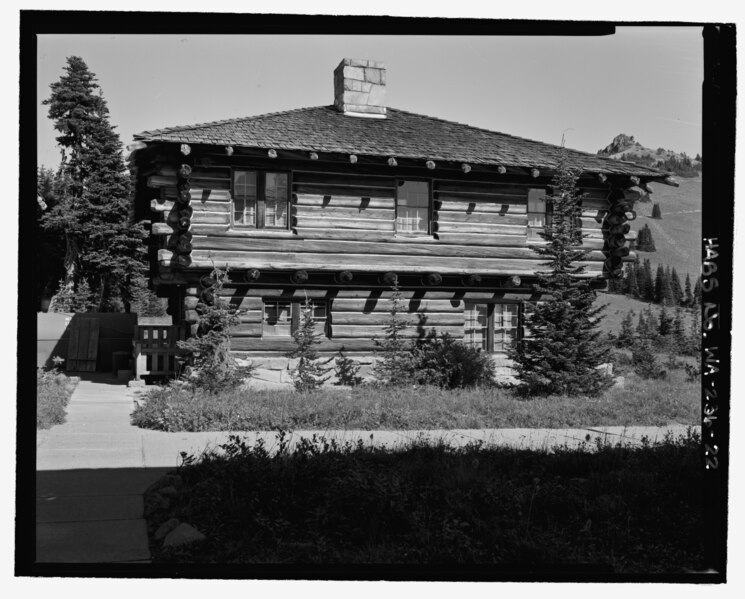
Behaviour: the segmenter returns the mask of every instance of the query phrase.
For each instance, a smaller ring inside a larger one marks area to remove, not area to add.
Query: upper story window
[[[269,229],[287,229],[288,225],[289,197],[289,174],[284,172],[275,172],[242,170],[234,171],[233,182],[233,213],[235,225]]]
[[[528,228],[527,230],[528,240],[542,241],[543,237],[539,234],[544,231],[547,220],[547,207],[546,200],[547,190],[542,188],[533,188],[528,190],[528,203],[527,207],[528,219]]]
[[[426,181],[397,180],[396,193],[396,233],[428,234],[430,221],[430,184]]]

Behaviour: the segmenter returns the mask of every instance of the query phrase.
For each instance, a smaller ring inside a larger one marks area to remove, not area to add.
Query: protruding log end
[[[135,141],[130,144],[126,146],[127,151],[132,152],[138,151],[139,150],[144,149],[148,146],[145,142],[141,141]]]
[[[679,182],[674,178],[670,176],[669,176],[664,179],[664,183],[671,186],[678,187],[679,187]]]
[[[601,184],[605,184],[607,181],[607,177],[605,174],[601,173],[599,173],[597,177],[598,177],[598,179]]]
[[[187,217],[180,217],[178,220],[178,229],[181,231],[188,231],[191,225],[191,219]]]
[[[497,172],[500,174],[506,174],[507,170],[505,166],[498,166],[497,168]]]
[[[201,299],[204,303],[209,304],[213,303],[215,296],[213,288],[204,289],[200,295]]]
[[[429,286],[438,286],[442,284],[442,275],[438,273],[430,273],[424,277],[425,284]]]
[[[629,179],[630,183],[630,187],[639,186],[640,184],[640,178],[636,176],[630,176]]]
[[[267,153],[267,154],[269,158],[276,159],[278,155],[276,150],[274,149],[269,149]]]
[[[185,156],[189,155],[191,152],[191,147],[187,144],[181,144],[180,149],[181,153]]]
[[[245,272],[244,276],[244,280],[249,283],[254,282],[259,280],[261,274],[258,269],[250,269]]]
[[[436,165],[434,161],[430,160],[429,160],[425,162],[427,169],[431,170],[435,169]]]
[[[337,274],[336,279],[338,283],[347,284],[353,280],[354,276],[351,271],[343,271]]]
[[[461,169],[463,172],[463,173],[467,174],[471,172],[472,168],[469,164],[465,163],[461,164]]]
[[[310,152],[309,154],[309,158],[312,160],[318,160],[319,158],[319,156],[317,152]]]
[[[356,164],[358,159],[356,155],[353,154],[349,156],[350,163],[352,164]]]
[[[298,284],[306,283],[309,278],[308,272],[304,270],[299,270],[294,272],[291,278],[292,282]]]
[[[462,285],[467,286],[476,286],[480,284],[482,280],[481,276],[477,274],[472,274],[464,277],[461,280]]]
[[[389,286],[394,286],[398,280],[398,275],[394,272],[387,272],[381,276],[380,280],[382,284]]]
[[[507,278],[503,280],[502,285],[504,287],[519,287],[521,284],[521,277],[514,275]]]
[[[539,169],[535,168],[534,168],[530,170],[531,177],[533,178],[537,178],[540,176],[540,172]]]
[[[387,162],[389,166],[394,167],[398,164],[395,158],[396,157],[390,157]]]
[[[176,265],[180,268],[187,268],[191,263],[191,258],[187,253],[182,255],[178,255],[175,259]]]
[[[234,152],[234,148],[231,146],[226,146],[225,150],[227,155],[230,156],[232,156]]]
[[[612,256],[619,257],[623,258],[628,256],[630,252],[629,248],[625,246],[619,248],[617,248],[611,251]]]
[[[178,172],[178,176],[182,178],[183,179],[187,179],[192,173],[192,167],[187,164],[183,164],[179,167]]]
[[[624,216],[625,216],[627,220],[632,221],[636,219],[637,215],[635,211],[631,210],[624,212]]]
[[[179,203],[187,205],[191,202],[191,194],[188,189],[178,190],[177,200]]]
[[[202,287],[206,289],[214,286],[216,282],[211,273],[201,277],[199,282]]]

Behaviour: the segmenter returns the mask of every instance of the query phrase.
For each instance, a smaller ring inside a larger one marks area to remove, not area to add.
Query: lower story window
[[[489,352],[500,353],[506,353],[513,341],[518,337],[520,328],[520,303],[483,303],[465,302],[465,331],[464,340],[466,344]]]
[[[300,301],[264,299],[264,307],[262,333],[263,337],[278,336],[290,337],[298,329],[305,303]],[[316,327],[316,331],[325,336],[329,336],[328,315],[328,307],[327,302],[312,302],[313,317]]]

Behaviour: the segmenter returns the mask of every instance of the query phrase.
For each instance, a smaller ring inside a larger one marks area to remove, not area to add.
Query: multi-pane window
[[[469,345],[485,351],[497,353],[505,353],[519,333],[519,326],[520,304],[514,303],[485,303],[465,302],[465,321],[464,342]]]
[[[291,336],[298,328],[303,315],[304,302],[286,300],[264,299],[264,309],[262,333],[264,337],[275,336]],[[328,306],[326,301],[312,302],[313,317],[316,327],[316,331],[322,335],[329,336],[328,315]]]
[[[234,171],[233,184],[233,194],[234,224],[258,228],[281,229],[286,229],[288,225],[289,193],[288,174],[281,172],[249,171]]]
[[[396,200],[396,231],[400,233],[429,234],[430,206],[430,190],[429,183],[425,181],[411,181],[399,180],[397,185]]]
[[[262,333],[264,337],[271,336],[291,336],[292,332],[292,302],[283,300],[264,300],[264,309]]]
[[[527,207],[528,217],[528,240],[544,240],[539,233],[543,232],[546,224],[546,197],[547,193],[545,189],[528,189],[528,203]]]

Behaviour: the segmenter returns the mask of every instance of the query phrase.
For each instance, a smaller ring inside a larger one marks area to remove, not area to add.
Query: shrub
[[[661,209],[659,203],[654,203],[652,211],[651,218],[657,219],[661,219],[662,218],[661,213]]]
[[[65,423],[67,405],[76,385],[76,381],[55,370],[45,371],[37,368],[37,429],[48,429],[57,424]]]
[[[414,377],[418,384],[433,385],[450,389],[472,387],[482,385],[491,385],[494,381],[494,365],[489,355],[452,338],[448,333],[438,336],[435,331],[430,331],[425,339],[418,342],[412,349],[414,360]]]
[[[238,312],[219,295],[225,283],[230,281],[227,268],[224,272],[215,266],[211,277],[214,282],[211,292],[212,300],[208,303],[200,302],[197,307],[199,314],[196,334],[188,339],[177,343],[187,367],[183,377],[186,382],[214,394],[222,390],[238,387],[243,384],[245,379],[251,376],[254,367],[239,365],[231,354],[230,328],[239,324]]]
[[[344,354],[343,349],[338,352],[336,359],[336,365],[335,372],[337,379],[336,385],[351,386],[355,386],[359,385],[363,382],[363,378],[357,375],[360,369],[360,365]]]

